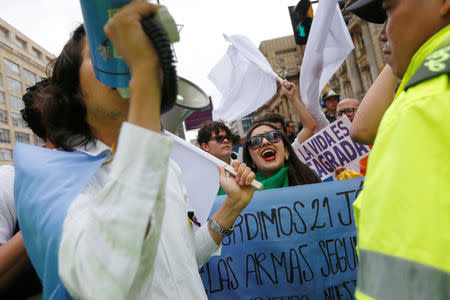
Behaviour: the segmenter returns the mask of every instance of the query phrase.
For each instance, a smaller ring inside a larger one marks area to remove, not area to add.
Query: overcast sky
[[[160,0],[161,4],[166,5],[177,23],[183,25],[180,33],[181,41],[175,44],[175,49],[178,60],[178,74],[195,83],[216,100],[220,95],[213,85],[207,78],[209,72],[225,53],[229,44],[223,39],[223,32],[228,35],[241,34],[246,36],[258,47],[261,41],[285,36],[293,34],[287,6],[296,5],[298,0],[166,0]],[[78,0],[1,0],[0,17],[54,55],[58,55],[73,29],[82,22],[81,10]]]

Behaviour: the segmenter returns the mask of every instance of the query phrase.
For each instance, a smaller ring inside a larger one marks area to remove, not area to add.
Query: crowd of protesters
[[[298,158],[291,144],[303,143],[315,134],[316,122],[297,95],[296,86],[287,80],[280,82],[278,93],[292,103],[303,127],[296,133],[297,124],[275,113],[260,116],[250,127],[242,139],[233,134],[224,122],[214,121],[204,124],[197,134],[199,148],[233,166],[237,176],[230,176],[219,166],[221,193],[227,198],[205,225],[195,231],[187,220],[191,206],[181,179],[181,171],[169,157],[173,141],[161,133],[160,111],[161,97],[159,59],[151,42],[147,39],[139,22],[143,16],[154,14],[159,6],[136,0],[119,11],[105,26],[105,32],[131,70],[130,101],[124,103],[117,91],[96,81],[83,24],[76,29],[53,64],[47,78],[39,82],[24,95],[23,118],[36,135],[46,140],[46,146],[35,157],[28,152],[18,153],[16,166],[0,166],[0,299],[26,299],[41,292],[44,299],[205,299],[206,295],[198,270],[220,247],[223,238],[231,234],[235,220],[251,200],[255,191],[249,184],[255,179],[263,183],[266,190],[322,182],[317,174]],[[349,9],[365,20],[384,24],[378,39],[385,43],[386,65],[363,99],[343,98],[332,90],[324,94],[321,100],[326,118],[332,123],[346,115],[352,123],[350,133],[355,141],[374,146],[369,159],[360,162],[360,174],[342,176],[346,171],[345,166],[335,169],[336,176],[346,178],[366,175],[365,186],[354,205],[358,234],[360,265],[356,298],[361,299],[413,299],[419,295],[424,299],[447,299],[450,266],[446,250],[450,244],[447,231],[450,195],[448,191],[450,134],[444,118],[450,109],[450,90],[448,84],[450,69],[450,2],[446,0],[382,0],[359,0]],[[57,178],[43,179],[52,170],[62,175],[68,163],[80,167],[69,184],[78,189],[54,186]],[[242,149],[242,162],[231,150],[240,144]],[[40,157],[60,157],[54,165]],[[429,285],[419,284],[426,279]]]

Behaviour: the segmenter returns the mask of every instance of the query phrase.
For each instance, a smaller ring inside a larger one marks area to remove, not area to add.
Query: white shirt
[[[77,299],[207,299],[198,271],[198,269],[218,248],[205,225],[194,233],[192,226],[188,220],[187,213],[190,208],[189,200],[181,180],[181,171],[169,157],[171,152],[172,142],[170,138],[128,123],[123,123],[117,150],[112,163],[101,166],[82,193],[78,195],[69,208],[64,224],[62,238],[59,251],[59,273],[64,284],[71,295]],[[88,153],[110,152],[109,148],[97,141],[96,149],[89,149]],[[149,221],[151,225],[148,235],[145,236]]]
[[[5,244],[8,240],[12,238],[16,229],[17,223],[17,219],[14,204],[14,189],[13,185],[14,181],[14,167],[11,165],[0,166],[0,245]]]

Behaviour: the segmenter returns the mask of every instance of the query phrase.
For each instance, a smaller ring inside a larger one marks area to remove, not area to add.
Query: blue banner
[[[286,300],[345,299],[353,299],[357,275],[358,259],[356,249],[357,239],[352,204],[361,190],[364,177],[352,179],[256,192],[251,202],[236,220],[234,232],[231,236],[224,239],[221,256],[214,256],[199,270],[209,299]],[[215,212],[227,196],[220,196],[216,200],[211,212]]]

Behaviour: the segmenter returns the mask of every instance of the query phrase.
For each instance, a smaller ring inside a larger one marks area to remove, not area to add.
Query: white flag
[[[301,68],[300,77],[300,89],[302,101],[310,112],[317,123],[316,133],[330,124],[320,108],[320,99],[322,90],[354,47],[353,43],[336,0],[327,0],[325,1],[319,1],[315,16],[312,23]]]
[[[224,34],[224,38],[231,43],[225,55],[214,67],[210,72],[208,77],[215,85],[222,95],[220,102],[214,108],[212,114],[214,120],[221,120],[230,122],[245,116],[256,110],[267,102],[276,92],[276,82],[277,74],[274,73],[269,63],[262,53],[255,47],[247,37],[239,35],[228,36]]]
[[[206,223],[208,217],[213,204],[216,198],[219,188],[219,172],[216,165],[224,166],[226,163],[218,159],[210,154],[165,130],[165,134],[173,138],[174,141],[170,158],[176,162],[182,172],[182,180],[197,218],[202,225]]]

